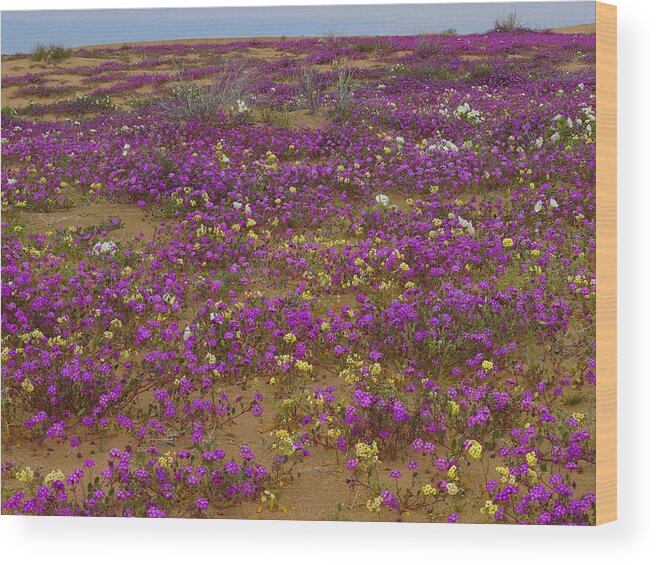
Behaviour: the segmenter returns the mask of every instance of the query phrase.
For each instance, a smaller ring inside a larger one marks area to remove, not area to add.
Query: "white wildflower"
[[[116,243],[110,240],[102,243],[99,242],[94,245],[91,252],[95,255],[109,255],[113,257],[118,250]]]
[[[237,112],[241,114],[247,112],[249,109],[246,103],[242,100],[237,100]]]
[[[458,221],[461,227],[467,229],[468,233],[473,235],[475,232],[475,230],[472,222],[465,219],[459,216],[458,217]]]
[[[375,201],[379,204],[385,207],[389,205],[390,200],[388,196],[383,194],[380,194],[375,197]]]

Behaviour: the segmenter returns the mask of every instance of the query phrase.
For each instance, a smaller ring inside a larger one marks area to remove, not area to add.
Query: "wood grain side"
[[[596,2],[596,63],[597,113],[596,178],[597,186],[596,229],[597,254],[596,259],[597,293],[596,297],[597,379],[596,406],[596,494],[597,498],[596,523],[601,524],[615,520],[617,516],[617,7]]]

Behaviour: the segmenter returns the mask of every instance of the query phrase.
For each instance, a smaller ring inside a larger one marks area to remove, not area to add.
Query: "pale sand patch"
[[[596,34],[596,23],[590,23],[588,24],[582,24],[570,26],[561,27],[557,28],[553,28],[550,30],[556,33],[569,34]]]

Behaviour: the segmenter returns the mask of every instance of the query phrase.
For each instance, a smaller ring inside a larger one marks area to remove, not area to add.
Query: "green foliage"
[[[108,111],[114,109],[115,107],[111,100],[110,96],[106,94],[102,95],[96,95],[90,94],[77,96],[66,103],[70,104],[70,111],[74,114],[81,114],[99,111]]]
[[[153,105],[153,100],[151,99],[141,98],[131,95],[127,101],[127,105],[133,109],[138,109],[147,108]]]
[[[488,62],[485,61],[475,65],[469,74],[469,78],[475,80],[479,80],[487,78],[491,73],[492,69],[492,65]]]
[[[353,46],[354,52],[369,54],[375,53],[381,51],[385,51],[389,50],[390,46],[388,42],[379,38],[375,38],[367,41],[360,42]]]
[[[431,64],[420,64],[407,71],[407,75],[413,77],[420,79],[435,79],[447,81],[455,80],[456,76],[454,72],[444,68]]]
[[[583,394],[579,392],[575,392],[575,393],[565,397],[564,400],[565,405],[570,406],[575,406],[581,403],[584,399],[584,398]]]
[[[7,106],[3,106],[1,111],[1,115],[3,118],[14,117],[18,115],[18,111],[14,108]]]
[[[290,113],[283,109],[279,109],[269,106],[262,106],[260,109],[260,118],[262,122],[281,128],[288,128],[290,125]]]
[[[50,44],[46,46],[40,43],[34,47],[30,53],[31,59],[36,62],[59,62],[71,57],[73,52],[72,48],[67,48],[60,44]]]

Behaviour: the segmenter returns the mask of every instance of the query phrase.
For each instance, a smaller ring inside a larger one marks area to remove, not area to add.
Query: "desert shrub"
[[[34,47],[30,53],[30,56],[32,60],[37,62],[46,61],[48,56],[47,49],[43,44],[39,44]]]
[[[357,84],[353,69],[343,68],[339,68],[337,72],[337,79],[335,85],[335,97],[334,110],[339,113],[347,112],[352,108],[354,101],[354,95]]]
[[[243,65],[230,66],[224,71],[215,75],[211,87],[212,92],[216,98],[218,103],[224,105],[232,105],[236,104],[240,101],[246,101],[254,92],[257,78],[254,72]]]
[[[246,99],[252,96],[255,87],[256,75],[243,66],[239,65],[230,67],[215,75],[212,83],[209,87],[185,79],[182,72],[177,74],[169,96],[162,98],[159,102],[159,106],[165,116],[172,120],[208,119],[216,116],[222,106],[237,106],[240,114],[244,112]]]
[[[417,38],[415,49],[416,54],[421,58],[427,57],[436,53],[438,48],[438,44],[437,40],[433,37],[424,34],[420,34]]]
[[[30,56],[33,61],[40,62],[58,62],[71,57],[73,50],[60,44],[51,44],[47,46],[41,44],[37,44],[30,53]]]
[[[353,47],[353,49],[355,52],[368,54],[375,53],[379,51],[384,51],[389,50],[389,42],[386,41],[379,38],[374,38],[376,39],[367,40],[356,43]]]
[[[500,32],[508,32],[515,31],[522,28],[519,18],[516,11],[514,11],[506,14],[497,18],[494,23],[493,31]]]
[[[181,121],[197,119],[204,119],[212,117],[216,115],[219,109],[219,101],[217,95],[212,89],[200,84],[178,79],[173,86],[170,95],[163,98],[159,101],[159,108],[167,119],[174,121]]]
[[[312,113],[316,112],[321,105],[320,96],[320,83],[318,73],[312,69],[306,66],[302,66],[297,73],[297,79],[296,86],[299,105],[303,108],[308,110]]]
[[[337,49],[343,45],[345,41],[345,37],[333,30],[329,30],[323,34],[321,40],[324,44],[333,49]]]

